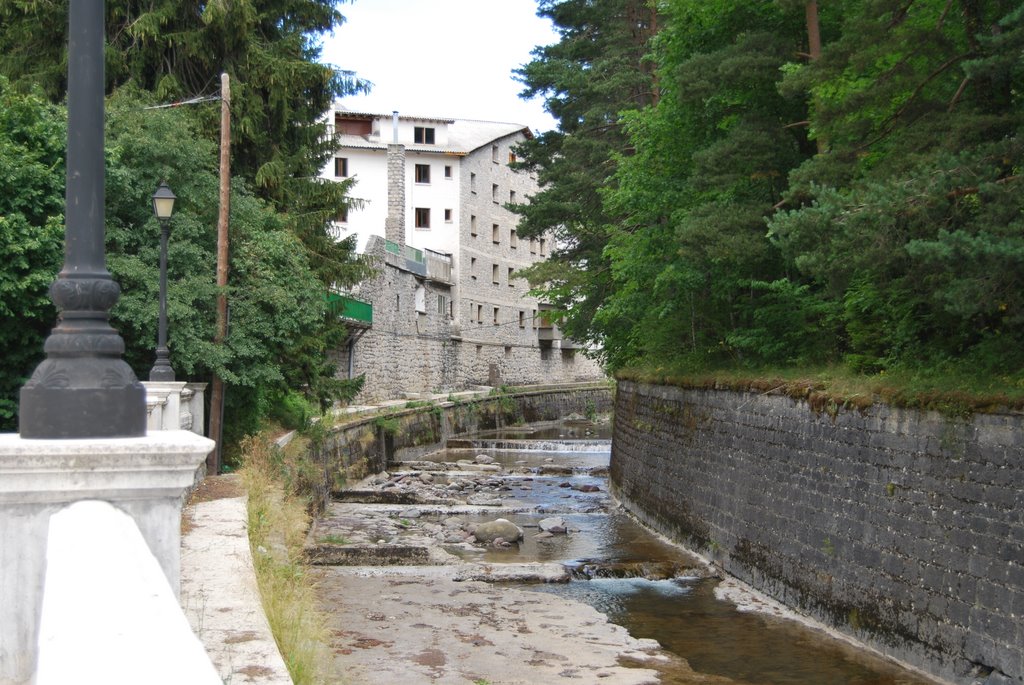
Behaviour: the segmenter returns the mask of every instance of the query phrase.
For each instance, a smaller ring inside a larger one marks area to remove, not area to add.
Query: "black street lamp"
[[[176,197],[167,184],[163,181],[152,197],[153,210],[161,225],[160,279],[159,288],[159,307],[158,338],[155,363],[150,372],[149,380],[171,382],[175,381],[175,375],[169,361],[169,352],[167,346],[167,313],[166,309],[167,273],[167,249],[169,234],[169,224]]]
[[[68,138],[66,176],[65,264],[49,292],[60,313],[58,322],[43,346],[48,357],[39,364],[20,392],[19,429],[22,438],[40,439],[107,438],[140,437],[146,435],[145,389],[122,357],[125,346],[122,337],[109,325],[109,311],[119,298],[120,288],[105,268],[104,110],[104,0],[70,0],[68,44]]]

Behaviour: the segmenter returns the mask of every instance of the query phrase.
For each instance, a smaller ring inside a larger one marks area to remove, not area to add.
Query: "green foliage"
[[[805,2],[743,3],[670,0],[658,4],[657,35],[651,40],[646,23],[630,38],[615,32],[615,12],[598,21],[576,2],[542,3],[562,28],[560,44],[535,51],[536,60],[522,70],[529,94],[551,93],[551,111],[560,118],[560,132],[535,142],[525,157],[546,184],[536,206],[523,212],[529,226],[553,226],[557,217],[565,250],[530,273],[536,288],[565,309],[564,322],[575,337],[602,342],[604,359],[612,369],[635,365],[689,369],[843,362],[858,373],[969,369],[1003,377],[1012,387],[1024,382],[1024,202],[1020,187],[1024,162],[1024,8],[1008,0],[970,2],[870,0],[820,4],[821,58],[808,60]],[[623,84],[653,67],[655,98],[630,100]],[[598,111],[617,138],[585,118]],[[600,87],[614,83],[623,97],[612,98]],[[645,47],[640,59],[634,50],[642,33]],[[600,72],[592,81],[573,75]]]
[[[283,427],[290,429],[300,429],[306,427],[315,414],[314,409],[306,398],[293,390],[274,398],[270,412],[269,418],[278,420]]]
[[[386,435],[393,436],[398,432],[400,425],[399,419],[395,418],[382,416],[374,419],[374,426],[380,431]]]
[[[169,328],[172,363],[180,379],[206,380],[215,372],[228,382],[225,440],[230,443],[254,431],[288,388],[299,389],[322,408],[358,393],[363,379],[336,379],[327,352],[345,341],[345,324],[324,311],[322,293],[331,287],[351,285],[369,274],[369,266],[355,258],[353,241],[334,241],[329,224],[349,202],[348,183],[326,182],[317,175],[334,148],[321,115],[335,98],[368,87],[351,74],[319,63],[319,38],[343,22],[336,0],[247,0],[231,3],[159,0],[148,4],[108,2],[105,7],[108,106],[107,215],[108,266],[124,293],[111,315],[127,343],[126,358],[142,378],[151,364],[156,318],[158,224],[151,218],[149,196],[162,179],[179,195],[169,249]],[[15,391],[38,357],[42,338],[56,316],[42,292],[59,268],[63,149],[63,113],[34,97],[12,94],[38,91],[55,104],[65,99],[68,0],[46,3],[3,3],[0,7],[0,71],[2,104],[0,142],[0,203],[3,311],[22,325],[5,327],[0,337],[5,362],[0,377],[0,426],[12,425]],[[231,327],[225,345],[214,345],[214,248],[218,193],[217,164],[220,109],[215,103],[171,110],[142,109],[155,103],[218,94],[221,71],[231,75],[232,162],[230,279],[228,289]]]
[[[60,268],[63,251],[63,203],[65,127],[64,114],[60,108],[48,104],[37,95],[22,95],[14,92],[4,77],[0,77],[0,360],[0,432],[15,431],[19,389],[43,356],[43,341],[56,321],[56,311],[48,297],[48,288]]]
[[[600,342],[597,332],[590,325],[610,287],[608,261],[604,252],[613,218],[601,200],[601,189],[609,182],[616,167],[615,153],[624,151],[628,144],[618,112],[646,105],[656,99],[652,64],[647,58],[649,42],[657,24],[656,13],[649,0],[540,0],[538,14],[551,19],[560,36],[560,42],[533,50],[534,59],[515,72],[524,85],[523,97],[543,96],[548,110],[559,122],[559,130],[542,133],[519,148],[522,167],[536,172],[541,189],[528,203],[514,207],[522,216],[517,230],[523,238],[553,232],[557,246],[548,261],[518,272],[535,286],[536,292],[560,312],[560,328],[576,339]]]

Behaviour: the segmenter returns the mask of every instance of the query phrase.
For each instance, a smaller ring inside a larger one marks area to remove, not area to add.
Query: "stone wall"
[[[1024,416],[1016,414],[979,414],[968,420],[878,405],[860,411],[831,406],[817,414],[805,401],[763,394],[653,386],[622,381],[618,385],[611,470],[613,493],[646,524],[716,561],[727,571],[788,605],[905,662],[955,682],[1011,683],[1024,681]]]
[[[323,465],[325,488],[315,496],[324,504],[332,491],[369,475],[385,471],[390,463],[397,460],[412,460],[444,447],[449,437],[505,426],[560,419],[570,414],[609,413],[612,409],[612,387],[608,382],[557,386],[540,386],[511,393],[397,409],[386,414],[355,418],[340,425],[329,433],[317,459]]]
[[[451,320],[448,309],[438,306],[438,297],[451,301],[451,287],[391,266],[378,259],[379,271],[377,276],[362,283],[357,297],[373,303],[373,326],[360,336],[352,347],[336,351],[334,355],[340,374],[347,376],[350,365],[352,376],[365,375],[365,385],[355,402],[368,403],[403,397],[405,393],[445,393],[483,386],[571,383],[604,379],[604,373],[596,362],[575,349],[540,349],[535,330],[531,338],[522,334],[517,322],[501,325],[487,324],[487,336],[473,330],[465,332]],[[425,312],[416,310],[417,292],[421,288]]]

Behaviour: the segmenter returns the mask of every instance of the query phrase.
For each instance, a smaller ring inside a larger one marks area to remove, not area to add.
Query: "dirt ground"
[[[339,681],[351,685],[418,685],[422,684],[467,685],[531,685],[566,684],[639,685],[659,682],[656,668],[669,660],[654,641],[636,639],[587,605],[543,593],[476,581],[460,581],[445,567],[409,567],[385,570],[321,567],[316,570],[323,604],[346,607],[331,614],[335,672]],[[692,683],[723,684],[731,681],[693,673]]]

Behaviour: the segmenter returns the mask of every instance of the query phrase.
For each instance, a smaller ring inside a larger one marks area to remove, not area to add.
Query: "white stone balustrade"
[[[188,430],[151,431],[145,438],[70,440],[26,440],[15,434],[0,434],[0,625],[0,685],[20,685],[33,682],[37,665],[37,649],[47,564],[47,544],[51,515],[80,500],[103,500],[131,516],[165,576],[174,595],[178,594],[180,571],[180,520],[183,494],[193,485],[196,472],[215,443]],[[112,574],[118,562],[97,549],[91,563],[107,564]],[[147,682],[147,674],[139,673],[139,682]]]
[[[204,405],[205,383],[166,382],[147,381],[142,384],[146,387],[147,431],[166,430],[186,430],[204,436]]]
[[[222,685],[222,680],[188,622],[163,571],[131,517],[107,502],[91,500],[71,504],[50,517],[35,685],[63,685],[69,683],[103,683],[107,685],[161,684]]]

